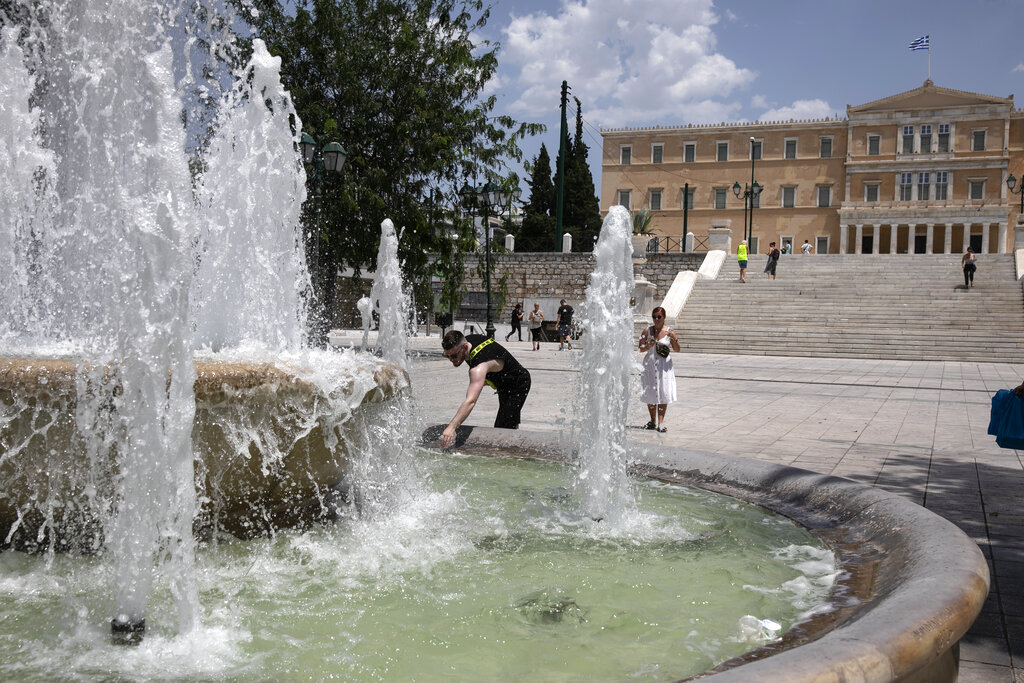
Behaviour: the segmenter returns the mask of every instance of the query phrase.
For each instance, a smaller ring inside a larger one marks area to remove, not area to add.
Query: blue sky
[[[928,76],[928,52],[908,50],[909,42],[927,33],[931,43],[931,79],[939,86],[999,96],[1014,94],[1019,108],[1024,106],[1024,0],[929,1],[829,0],[739,0],[716,2],[709,0],[494,0],[485,37],[501,42],[498,76],[489,88],[499,96],[498,110],[516,118],[548,124],[548,133],[523,145],[531,159],[544,141],[553,155],[557,152],[559,87],[564,78],[582,102],[594,179],[600,188],[600,127],[815,118],[845,114],[846,104],[857,105],[920,86]]]

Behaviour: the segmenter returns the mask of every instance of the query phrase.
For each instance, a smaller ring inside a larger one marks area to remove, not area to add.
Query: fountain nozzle
[[[122,614],[111,620],[111,626],[112,640],[114,644],[125,645],[138,645],[142,641],[145,630],[145,618],[134,619]]]

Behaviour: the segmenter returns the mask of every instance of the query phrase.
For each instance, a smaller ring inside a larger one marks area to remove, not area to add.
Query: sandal
[[[656,427],[653,421],[649,421],[645,426],[644,429],[649,430],[656,430]]]
[[[658,432],[663,433],[667,432],[667,428],[666,427],[662,425],[663,426],[658,426],[657,429]]]

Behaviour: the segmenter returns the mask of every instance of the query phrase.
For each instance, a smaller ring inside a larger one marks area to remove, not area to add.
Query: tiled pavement
[[[637,443],[649,442],[768,461],[844,477],[895,492],[954,522],[977,542],[990,564],[992,590],[982,613],[961,643],[961,682],[1024,682],[1024,472],[1020,452],[1000,449],[986,432],[991,395],[998,389],[1015,387],[1024,377],[1024,364],[896,361],[688,354],[674,356],[680,401],[669,408],[665,435],[638,429],[631,433]],[[572,422],[578,350],[559,352],[553,343],[534,353],[527,342],[513,342],[507,345],[532,372],[533,388],[523,414],[522,429],[566,430]],[[442,357],[437,336],[411,340],[413,393],[423,419],[429,423],[446,423],[465,394],[466,368],[455,369]],[[492,425],[497,400],[485,394],[467,424]],[[630,408],[630,422],[638,427],[647,421],[646,407],[638,401]]]

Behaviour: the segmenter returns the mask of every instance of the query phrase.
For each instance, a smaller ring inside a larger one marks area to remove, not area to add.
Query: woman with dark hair
[[[963,255],[961,263],[964,276],[965,288],[973,287],[973,283],[974,275],[977,269],[976,262],[976,256],[973,251],[972,248],[968,247],[965,254]]]
[[[665,309],[659,306],[652,310],[652,325],[644,330],[639,339],[639,350],[645,353],[641,378],[641,400],[647,404],[650,416],[650,420],[644,428],[663,432],[667,431],[664,421],[668,403],[676,401],[676,384],[671,351],[680,352],[680,346],[675,332],[665,325]]]
[[[511,313],[511,329],[506,338],[506,343],[513,334],[518,334],[518,341],[522,341],[521,326],[521,322],[523,317],[522,304],[520,303],[516,303],[512,312]]]

